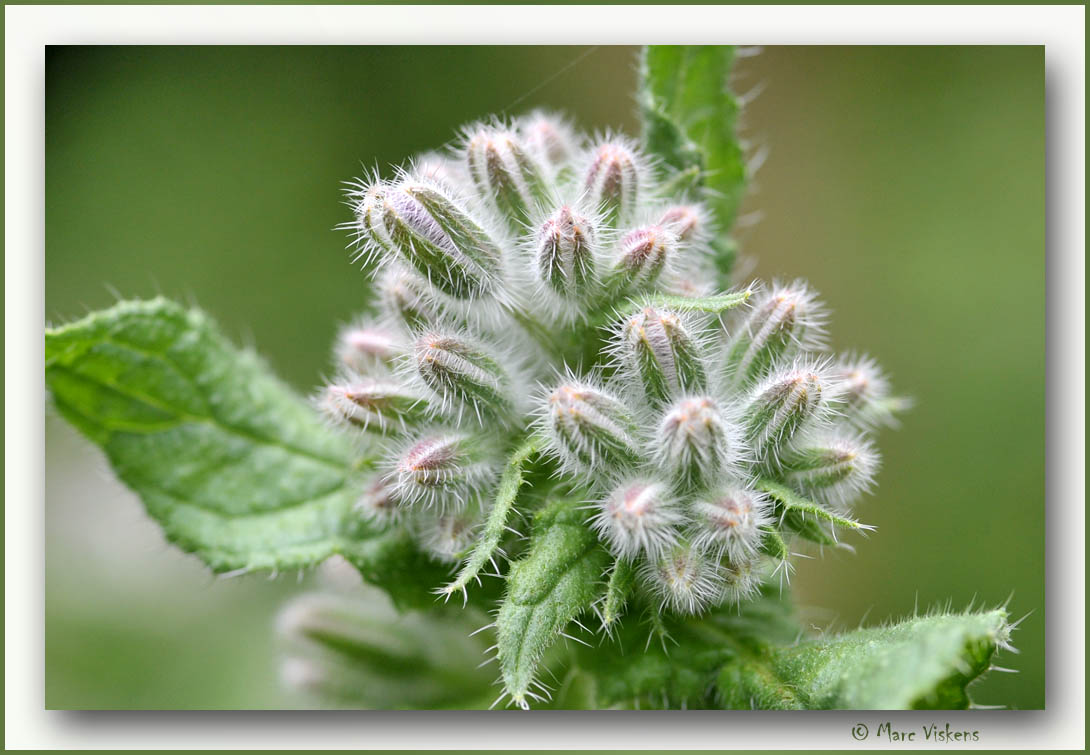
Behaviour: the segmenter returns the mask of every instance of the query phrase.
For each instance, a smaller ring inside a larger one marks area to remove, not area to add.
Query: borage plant
[[[169,539],[219,573],[301,569],[341,555],[404,613],[399,618],[344,597],[305,596],[285,610],[280,624],[291,641],[287,678],[323,692],[331,703],[415,707],[470,707],[490,701],[494,674],[476,668],[483,652],[499,662],[501,691],[495,703],[568,707],[967,708],[967,685],[987,670],[1011,633],[1005,610],[937,614],[837,636],[809,636],[795,621],[784,591],[797,543],[835,546],[843,535],[869,530],[851,514],[856,499],[871,488],[879,459],[872,432],[905,406],[871,358],[825,353],[826,308],[802,280],[732,287],[733,243],[727,237],[745,182],[743,151],[734,134],[738,107],[726,87],[732,48],[648,48],[642,62],[642,141],[608,133],[589,137],[547,112],[471,125],[452,147],[351,185],[352,244],[376,278],[381,309],[345,329],[336,343],[336,375],[308,404],[276,380],[254,355],[233,349],[206,316],[162,300],[125,303],[46,333],[46,377],[56,409],[103,449],[121,478],[138,493]]]

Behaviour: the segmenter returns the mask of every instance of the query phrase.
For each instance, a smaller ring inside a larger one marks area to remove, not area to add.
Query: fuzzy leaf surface
[[[516,703],[523,704],[534,680],[540,658],[572,619],[589,607],[602,592],[601,577],[609,562],[609,555],[599,544],[596,534],[588,528],[577,504],[573,501],[557,500],[550,503],[535,516],[528,553],[524,558],[512,565],[508,574],[508,591],[497,617],[498,651],[506,691]]]
[[[1005,611],[995,610],[989,612],[939,615],[917,618],[889,627],[862,629],[827,639],[804,642],[794,646],[758,648],[725,664],[716,681],[722,706],[728,708],[823,709],[965,709],[971,705],[966,686],[989,668],[995,652],[1009,641],[1009,627]]]
[[[396,601],[430,603],[427,588],[442,580],[442,573],[397,530],[381,532],[361,521],[352,510],[360,490],[361,479],[351,441],[326,427],[306,403],[272,375],[259,357],[233,348],[207,316],[162,299],[121,303],[45,333],[46,382],[58,411],[104,451],[118,477],[138,494],[171,543],[196,555],[216,572],[239,570],[283,570],[311,566],[335,554],[343,554],[369,578],[386,584]]]
[[[714,214],[717,227],[724,232],[732,226],[745,189],[746,170],[742,148],[736,134],[739,104],[728,88],[728,78],[735,55],[735,48],[728,46],[647,46],[644,51],[641,68],[640,100],[644,147],[679,176],[703,188],[703,197]],[[717,267],[724,275],[728,274],[735,250],[722,241],[717,248]]]
[[[636,606],[615,627],[598,648],[579,648],[578,665],[595,678],[596,706],[601,707],[646,708],[718,708],[719,702],[714,688],[720,669],[738,657],[759,651],[762,647],[791,643],[803,633],[795,619],[790,601],[774,587],[766,586],[758,598],[749,602],[740,610],[732,606],[723,606],[700,617],[656,616],[651,605]]]

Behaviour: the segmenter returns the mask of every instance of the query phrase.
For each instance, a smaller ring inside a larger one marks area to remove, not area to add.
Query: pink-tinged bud
[[[472,546],[481,521],[478,510],[468,510],[462,511],[441,513],[433,515],[426,515],[420,526],[420,541],[425,551],[441,561],[454,563],[460,560],[468,549]]]
[[[443,308],[429,288],[428,284],[417,275],[398,266],[392,266],[384,272],[379,283],[379,293],[383,309],[391,320],[400,323],[411,332],[416,332],[430,328],[445,318]]]
[[[344,329],[339,335],[337,346],[337,359],[342,366],[357,373],[364,374],[371,373],[380,368],[390,367],[404,350],[404,345],[398,335],[389,329],[378,326],[358,326]]]
[[[463,172],[460,165],[453,160],[441,154],[434,152],[428,152],[418,157],[412,161],[414,173],[427,180],[437,182],[449,186],[459,186],[463,181]]]
[[[497,245],[454,195],[451,188],[439,182],[406,176],[393,184],[385,184],[367,190],[357,210],[358,229],[363,244],[383,257],[397,256],[438,290],[455,299],[476,299],[495,293],[502,276],[502,255]]]
[[[635,215],[641,190],[642,171],[639,165],[640,159],[634,149],[619,140],[611,140],[600,144],[593,149],[590,164],[585,174],[584,188],[590,202],[598,208],[606,225],[616,228],[631,223]]]
[[[591,522],[613,554],[621,558],[634,558],[642,553],[654,558],[678,539],[678,527],[685,521],[677,503],[671,496],[669,486],[663,483],[645,479],[639,479],[621,484],[612,490],[597,506],[597,511]]]
[[[534,255],[534,273],[554,294],[569,300],[583,298],[597,287],[597,234],[592,221],[569,206],[564,205],[546,219],[539,228]]]
[[[623,319],[615,327],[610,349],[624,374],[639,385],[643,394],[650,406],[657,408],[684,394],[704,391],[707,387],[707,373],[700,347],[694,335],[696,328],[681,315],[672,311],[645,305],[640,311]]]
[[[820,426],[830,418],[833,412],[833,403],[837,397],[838,387],[830,380],[827,368],[820,364],[800,363],[776,372],[753,389],[745,409],[745,421],[749,441],[759,461],[770,467],[779,467],[783,451],[794,438],[801,437],[803,431]]]
[[[660,225],[648,225],[633,230],[624,235],[619,242],[611,273],[614,284],[623,289],[646,289],[653,285],[678,253],[678,241],[673,232]]]
[[[897,425],[896,414],[912,405],[908,399],[891,396],[889,381],[875,360],[867,356],[842,358],[832,369],[832,375],[842,389],[842,411],[847,420],[860,429],[869,429],[877,425]]]
[[[635,464],[639,458],[639,431],[630,411],[624,403],[608,392],[590,385],[573,381],[561,385],[545,397],[538,420],[548,439],[550,449],[571,473],[624,468]]]
[[[404,431],[425,422],[431,416],[425,396],[390,379],[364,377],[330,385],[324,389],[319,400],[320,409],[332,420],[350,425],[363,430],[384,434]]]
[[[540,163],[547,165],[555,172],[559,172],[567,166],[574,157],[579,144],[571,127],[561,118],[539,111],[533,113],[521,123],[520,131],[527,147]]]
[[[655,459],[684,486],[697,487],[710,484],[722,476],[741,456],[740,441],[735,430],[727,420],[718,401],[708,396],[682,399],[670,406],[661,419],[655,437]]]
[[[486,127],[477,130],[469,136],[466,146],[466,164],[478,195],[508,221],[511,231],[517,234],[523,231],[536,207],[543,202],[548,192],[543,170],[515,132]]]
[[[469,435],[453,431],[437,431],[422,435],[408,444],[390,460],[386,481],[392,488],[395,498],[404,505],[419,505],[447,510],[461,509],[479,492],[478,488],[488,482],[491,472],[483,460],[483,452],[478,442]]]
[[[393,493],[381,475],[376,475],[369,483],[354,507],[364,518],[375,521],[381,524],[397,520],[401,512]]]
[[[769,291],[758,295],[743,321],[737,327],[727,347],[724,370],[736,386],[750,386],[767,375],[775,364],[784,362],[799,352],[821,348],[823,337],[823,329],[826,315],[815,294],[801,280],[787,285],[777,284]]]
[[[444,403],[444,408],[457,407],[460,411],[468,408],[479,421],[507,414],[515,406],[516,398],[509,372],[501,363],[501,358],[486,345],[464,335],[434,331],[427,331],[418,338],[413,347],[414,364],[416,373],[426,386],[437,394]]]
[[[697,531],[694,543],[708,551],[738,562],[750,560],[758,554],[763,534],[761,528],[771,524],[772,502],[761,493],[736,485],[726,485],[698,498],[693,508]]]
[[[641,571],[642,575],[662,600],[662,607],[681,614],[697,614],[709,605],[717,602],[721,598],[723,582],[718,563],[702,550],[687,542],[680,542],[668,548],[656,558],[649,560]]]
[[[869,491],[873,485],[875,475],[880,465],[880,457],[873,444],[868,440],[859,436],[828,432],[798,443],[785,459],[785,481],[808,496],[839,509],[846,509],[861,495]]]
[[[706,211],[700,205],[675,205],[667,208],[660,217],[659,224],[673,231],[682,243],[694,243],[708,235],[708,220]]]

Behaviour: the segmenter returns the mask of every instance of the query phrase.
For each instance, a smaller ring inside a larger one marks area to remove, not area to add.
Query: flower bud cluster
[[[714,295],[706,274],[716,233],[709,213],[695,195],[669,196],[657,169],[628,138],[583,136],[557,116],[537,112],[515,121],[473,124],[450,149],[423,156],[388,179],[375,177],[354,185],[348,196],[356,218],[348,226],[377,278],[379,315],[342,331],[336,348],[337,374],[317,400],[329,420],[375,440],[367,452],[382,458],[359,503],[360,516],[408,529],[434,558],[457,563],[473,547],[492,502],[506,455],[529,432],[537,435],[552,473],[568,494],[583,495],[589,503],[588,522],[614,557],[635,563],[639,590],[664,611],[691,613],[752,596],[783,552],[766,546],[769,537],[789,537],[776,501],[766,491],[770,482],[833,512],[846,512],[872,484],[879,459],[870,433],[902,407],[873,359],[825,353],[826,309],[803,281],[751,287],[747,304],[724,317],[679,304],[677,298]]]

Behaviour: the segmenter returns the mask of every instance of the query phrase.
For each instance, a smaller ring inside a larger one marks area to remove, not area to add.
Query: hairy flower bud
[[[802,281],[786,285],[774,285],[771,290],[759,295],[729,342],[725,362],[726,373],[736,385],[745,386],[752,384],[768,374],[774,364],[789,358],[799,351],[816,348],[821,344],[825,314],[812,291]]]
[[[745,420],[748,437],[759,462],[778,467],[782,449],[803,430],[819,424],[831,415],[831,402],[835,399],[837,388],[832,384],[824,367],[816,364],[806,363],[794,365],[776,372],[752,390],[745,411]]]
[[[632,222],[635,215],[641,189],[640,183],[642,179],[639,158],[634,149],[621,140],[607,140],[594,148],[584,180],[584,188],[590,202],[602,213],[603,221],[606,225],[617,228]]]
[[[343,329],[339,335],[337,343],[337,360],[343,366],[357,373],[366,374],[374,371],[378,368],[391,366],[397,357],[403,350],[403,345],[397,335],[388,328],[370,325],[361,325]]]
[[[596,507],[596,513],[591,520],[592,525],[603,538],[614,555],[623,558],[634,558],[642,553],[654,557],[677,540],[678,534],[677,528],[684,520],[676,501],[671,498],[668,485],[648,479],[639,479],[623,483],[612,490]]]
[[[685,486],[697,486],[709,484],[726,471],[738,455],[738,442],[717,401],[710,396],[683,398],[671,406],[661,418],[656,435],[656,460]]]
[[[472,544],[481,520],[479,512],[475,508],[462,511],[446,512],[425,516],[420,528],[420,541],[425,551],[442,561],[455,563]]]
[[[875,360],[866,356],[841,359],[832,369],[832,376],[842,389],[842,411],[846,419],[860,429],[869,429],[877,425],[896,425],[896,413],[908,407],[911,402],[907,399],[890,396],[890,386],[887,378]]]
[[[761,528],[771,524],[771,501],[763,494],[738,485],[726,485],[700,497],[693,505],[693,512],[698,530],[693,540],[696,545],[733,561],[742,561],[753,558],[758,552],[763,534]]]
[[[489,348],[466,336],[435,331],[422,333],[413,346],[414,370],[427,387],[436,393],[444,403],[444,407],[457,406],[459,411],[469,407],[479,421],[508,413],[514,405],[515,397],[509,373]]]
[[[429,412],[425,398],[420,394],[391,379],[364,377],[326,386],[319,400],[320,408],[331,419],[365,430],[384,434],[404,430],[408,427],[419,425],[428,418]]]
[[[469,172],[478,194],[505,218],[514,234],[520,233],[529,220],[534,208],[544,201],[547,192],[545,177],[541,168],[515,132],[485,127],[477,130],[469,136],[466,146],[466,161]]]
[[[435,507],[445,510],[463,508],[478,487],[488,481],[490,470],[483,460],[482,450],[476,438],[464,433],[438,430],[424,434],[407,444],[387,462],[389,469],[385,479],[392,488],[396,499],[407,505],[420,504],[426,507]]]
[[[398,182],[367,190],[364,200],[357,209],[359,231],[364,242],[381,253],[390,250],[446,295],[459,299],[479,298],[495,292],[502,274],[502,256],[499,248],[486,232],[454,198],[450,189],[437,182],[405,176]]]
[[[391,489],[381,475],[376,475],[367,485],[354,507],[364,518],[374,520],[380,523],[384,523],[396,520],[401,512]]]
[[[437,152],[427,152],[419,156],[411,162],[415,173],[425,179],[443,184],[447,186],[457,186],[463,181],[463,167],[450,158]]]
[[[659,220],[658,224],[671,230],[683,244],[689,244],[697,242],[708,235],[708,223],[707,212],[699,205],[684,204],[667,207]]]
[[[720,573],[723,579],[721,600],[735,604],[751,599],[759,592],[761,581],[761,560],[758,554],[754,554],[747,556],[741,556],[720,565]]]
[[[564,205],[546,219],[538,230],[534,252],[534,272],[538,279],[557,295],[566,299],[578,299],[584,297],[597,283],[596,255],[597,235],[592,221],[569,206]]]
[[[577,147],[577,140],[570,125],[562,118],[537,110],[521,122],[520,131],[527,147],[540,163],[549,166],[554,172],[559,172],[566,168],[575,155]]]
[[[704,391],[707,387],[707,374],[700,347],[693,335],[694,328],[678,313],[645,305],[640,311],[623,319],[614,329],[614,335],[610,347],[614,357],[629,378],[639,383],[645,398],[652,407],[658,407],[683,394]]]
[[[661,598],[663,607],[682,614],[697,614],[708,605],[718,601],[721,596],[723,581],[717,562],[701,549],[688,542],[677,542],[657,557],[648,561],[641,571],[644,578]]]
[[[584,383],[567,382],[548,394],[541,407],[539,422],[549,441],[550,449],[568,469],[574,472],[592,471],[603,468],[625,467],[633,464],[639,459],[638,442],[638,429],[627,407],[619,400],[605,391]]]
[[[678,251],[678,242],[675,233],[660,225],[648,225],[634,229],[623,236],[619,242],[610,277],[615,289],[642,289],[652,286],[662,274]]]
[[[442,308],[430,291],[427,283],[414,273],[397,266],[392,266],[384,272],[379,284],[379,292],[382,305],[389,318],[404,325],[410,332],[416,332],[430,328],[440,321]]]
[[[785,459],[785,481],[811,497],[835,507],[846,508],[871,487],[880,462],[878,453],[870,441],[855,435],[825,433],[813,439],[802,442]]]

